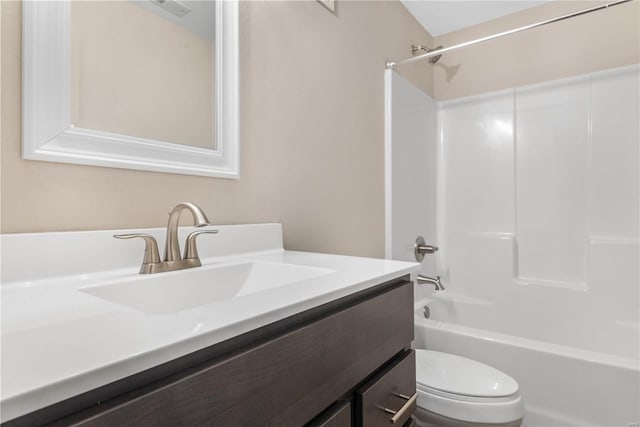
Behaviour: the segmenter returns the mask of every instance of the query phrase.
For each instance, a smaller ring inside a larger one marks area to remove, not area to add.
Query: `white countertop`
[[[94,239],[96,246],[110,245],[113,232],[47,233],[40,235],[4,235],[2,243],[3,269],[2,298],[2,377],[1,398],[3,422],[109,383],[309,309],[417,270],[419,264],[385,260],[312,253],[286,251],[281,248],[281,227],[277,224],[250,226],[221,226],[219,236],[228,236],[202,245],[200,251],[204,267],[210,264],[258,261],[322,268],[331,271],[321,276],[168,314],[149,314],[78,291],[83,286],[137,274],[142,251],[141,243],[129,267],[69,274],[77,263],[70,263],[64,269],[52,261],[50,271],[21,273],[18,258],[22,247],[27,249],[44,237],[52,241]],[[244,238],[256,230],[266,235],[259,244],[252,243],[254,251],[244,251],[245,247],[227,239]],[[86,270],[105,267],[88,260]],[[221,255],[225,244],[233,255]],[[59,269],[57,277],[51,277],[51,269]],[[162,235],[162,229],[152,229],[152,234]],[[55,248],[45,255],[56,258]],[[121,241],[114,248],[129,248]]]

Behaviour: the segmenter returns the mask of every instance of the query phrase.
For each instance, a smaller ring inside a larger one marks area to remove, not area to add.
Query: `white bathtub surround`
[[[519,382],[526,407],[525,426],[572,425],[625,425],[639,422],[640,402],[640,261],[639,238],[640,196],[640,67],[636,65],[439,103],[438,129],[424,128],[425,135],[409,136],[433,145],[432,134],[438,134],[438,180],[418,182],[416,193],[425,187],[438,188],[437,218],[432,215],[420,219],[437,223],[439,252],[432,256],[447,291],[436,293],[426,287],[416,287],[416,347],[454,353],[489,364],[514,377]],[[424,319],[418,291],[430,299],[431,320]],[[400,260],[410,255],[408,250],[390,255]],[[412,205],[394,206],[392,210],[411,209]],[[403,227],[425,227],[417,222]],[[423,195],[429,199],[430,188]],[[432,123],[432,117],[422,121]]]
[[[197,247],[204,267],[153,275],[138,275],[144,249],[143,241],[125,241],[113,239],[112,234],[146,232],[163,242],[165,229],[126,230],[2,235],[2,422],[122,378],[319,305],[415,271],[418,265],[411,263],[288,251],[282,248],[282,227],[278,224],[218,226],[219,234],[200,236]],[[121,296],[113,285],[128,283],[137,287],[154,279],[162,290],[170,276],[190,287],[198,287],[205,271],[230,280],[238,274],[247,276],[246,285],[234,295],[203,294],[203,301],[184,300],[162,305],[160,300],[127,299],[125,304],[115,303]],[[180,242],[193,228],[180,228]],[[103,293],[98,286],[110,284],[108,295]],[[254,274],[261,274],[261,280],[251,279]]]
[[[623,304],[630,299],[637,300],[637,287],[628,287],[627,283],[638,283],[638,265],[613,265],[601,262],[602,253],[625,252],[630,257],[638,248],[638,222],[640,201],[638,95],[640,90],[638,67],[633,66],[552,82],[447,102],[441,105],[443,149],[442,177],[445,187],[441,196],[447,223],[440,226],[441,238],[447,241],[449,281],[458,289],[481,294],[487,292],[478,286],[476,255],[499,250],[505,241],[511,241],[513,256],[506,258],[493,257],[492,282],[500,273],[509,274],[508,283],[592,291],[605,286],[611,297]],[[608,274],[625,274],[624,280],[615,284],[598,282],[604,271]],[[477,241],[484,249],[479,253]]]
[[[446,222],[438,226],[447,251],[441,268],[448,273],[445,292],[416,303],[417,345],[465,356],[487,363],[513,376],[519,382],[527,409],[524,425],[625,425],[638,422],[640,387],[639,269],[638,222],[640,201],[639,148],[640,89],[639,66],[634,66],[447,102],[441,105],[443,190],[440,195]],[[427,303],[431,310],[431,320],[422,317],[422,307]]]

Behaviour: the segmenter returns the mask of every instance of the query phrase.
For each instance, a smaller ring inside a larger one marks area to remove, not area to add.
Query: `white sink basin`
[[[147,275],[143,275],[102,284],[83,287],[81,291],[106,300],[144,312],[154,314],[166,314],[207,304],[217,301],[229,299],[332,273],[333,270],[327,269],[261,261],[230,265],[206,266],[176,272]]]

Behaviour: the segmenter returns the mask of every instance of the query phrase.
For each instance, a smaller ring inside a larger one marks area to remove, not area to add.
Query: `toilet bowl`
[[[524,413],[524,404],[519,392],[519,385],[513,378],[498,370],[482,363],[456,355],[426,350],[416,350],[416,363],[417,407],[415,417],[417,426],[445,426],[450,427],[485,426],[515,427],[520,426]]]

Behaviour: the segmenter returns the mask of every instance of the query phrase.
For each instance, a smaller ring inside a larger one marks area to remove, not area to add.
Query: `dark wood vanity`
[[[415,409],[415,356],[410,347],[413,336],[413,287],[407,275],[298,314],[132,376],[7,422],[6,426],[31,426],[48,424],[58,426],[279,426],[360,426],[373,427],[390,425],[411,425],[411,416]]]

